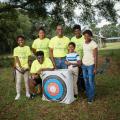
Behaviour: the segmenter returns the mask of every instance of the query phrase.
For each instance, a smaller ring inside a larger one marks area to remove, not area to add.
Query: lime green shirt
[[[72,36],[71,42],[74,42],[76,45],[75,51],[79,54],[80,58],[84,57],[83,56],[83,44],[85,40],[84,41],[84,36],[80,37],[82,38],[77,38],[74,36],[73,38]]]
[[[29,46],[25,46],[23,47],[17,46],[19,47],[14,48],[14,51],[13,56],[16,57],[16,55],[19,59],[22,67],[24,68],[28,68],[29,67],[28,64],[28,58],[31,54],[31,50],[30,50]],[[17,62],[16,65],[17,66],[19,67]]]
[[[53,50],[53,56],[56,57],[65,57],[68,52],[68,45],[70,41],[69,38],[68,38],[64,36],[61,38],[60,38],[57,36],[54,37],[50,40],[49,47],[50,48],[54,49]]]
[[[37,61],[39,60],[34,60],[31,67],[30,73],[37,73],[38,71],[39,70],[43,68],[53,68],[53,65],[50,59],[49,58],[45,58],[44,62],[42,63],[44,64],[41,64]]]
[[[47,38],[42,39],[42,41],[40,38],[36,38],[38,39],[35,39],[32,45],[32,48],[36,49],[36,51],[43,51],[44,52],[44,56],[47,57],[49,57],[49,41],[51,41]]]

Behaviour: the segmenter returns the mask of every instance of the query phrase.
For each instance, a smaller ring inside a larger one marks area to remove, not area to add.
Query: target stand
[[[42,76],[41,74],[43,89],[43,94],[42,98],[43,100],[52,101],[56,101],[62,103],[70,104],[71,103],[76,99],[74,99],[73,86],[73,77],[71,72],[67,69],[61,69],[63,70],[47,71],[43,72]]]

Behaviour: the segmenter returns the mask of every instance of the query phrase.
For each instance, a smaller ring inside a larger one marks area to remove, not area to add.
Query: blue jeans
[[[66,61],[65,57],[61,58],[55,58],[55,62],[57,69],[67,69],[67,65],[65,63],[65,59]]]
[[[92,101],[94,99],[95,93],[95,88],[94,75],[93,70],[94,72],[94,65],[86,66],[87,65],[82,65],[83,76],[85,83],[86,90],[86,94],[88,98],[88,101]]]

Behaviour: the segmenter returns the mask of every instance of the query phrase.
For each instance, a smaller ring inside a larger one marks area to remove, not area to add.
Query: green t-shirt
[[[22,67],[24,68],[28,68],[28,56],[32,55],[31,54],[31,51],[29,47],[30,46],[26,46],[22,47],[18,46],[19,47],[14,48],[14,51],[13,56],[16,57],[16,55],[19,59]],[[17,66],[18,66],[17,62],[16,65]]]
[[[42,41],[40,38],[36,38],[38,39],[35,39],[32,45],[32,48],[36,49],[36,51],[43,51],[44,52],[44,56],[47,57],[49,57],[49,41],[51,41],[47,38],[42,39]]]
[[[68,52],[68,45],[70,41],[69,38],[68,38],[64,36],[61,38],[60,38],[57,36],[54,37],[50,40],[49,47],[50,48],[54,49],[53,50],[53,56],[56,57],[65,57]]]
[[[34,60],[31,67],[30,73],[37,73],[39,69],[46,68],[53,68],[53,65],[50,59],[49,58],[45,58],[44,62],[42,63],[44,64],[41,64],[37,61],[39,60]]]
[[[83,35],[81,38],[77,38],[74,36],[73,38],[72,36],[71,42],[74,42],[76,45],[75,51],[79,54],[80,58],[84,57],[83,56],[83,44],[85,40]]]

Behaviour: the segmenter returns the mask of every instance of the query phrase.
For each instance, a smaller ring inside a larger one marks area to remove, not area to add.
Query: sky
[[[100,27],[99,28],[104,26],[105,25],[111,24],[112,23],[106,20],[107,19],[102,18],[100,22],[98,23],[96,27]],[[114,7],[117,11],[117,13],[120,17],[120,2],[117,2]],[[79,8],[78,9],[77,7],[74,11],[77,17],[78,16],[82,13],[81,12]],[[118,24],[120,24],[120,18],[117,20]],[[76,23],[78,23],[77,20]]]
[[[96,27],[100,27],[99,28],[104,26],[105,25],[111,24],[110,23],[110,22],[103,18],[102,18],[100,22],[98,23]],[[115,4],[115,8],[118,12],[117,13],[120,17],[120,2],[118,2]],[[75,16],[79,16],[81,14],[80,9],[76,8],[74,11],[74,13],[77,15]],[[116,21],[118,21],[118,24],[120,24],[120,18]],[[9,1],[7,0],[0,0],[2,2]],[[78,20],[75,20],[76,24],[80,24],[76,21]],[[95,1],[97,0],[93,0]]]

